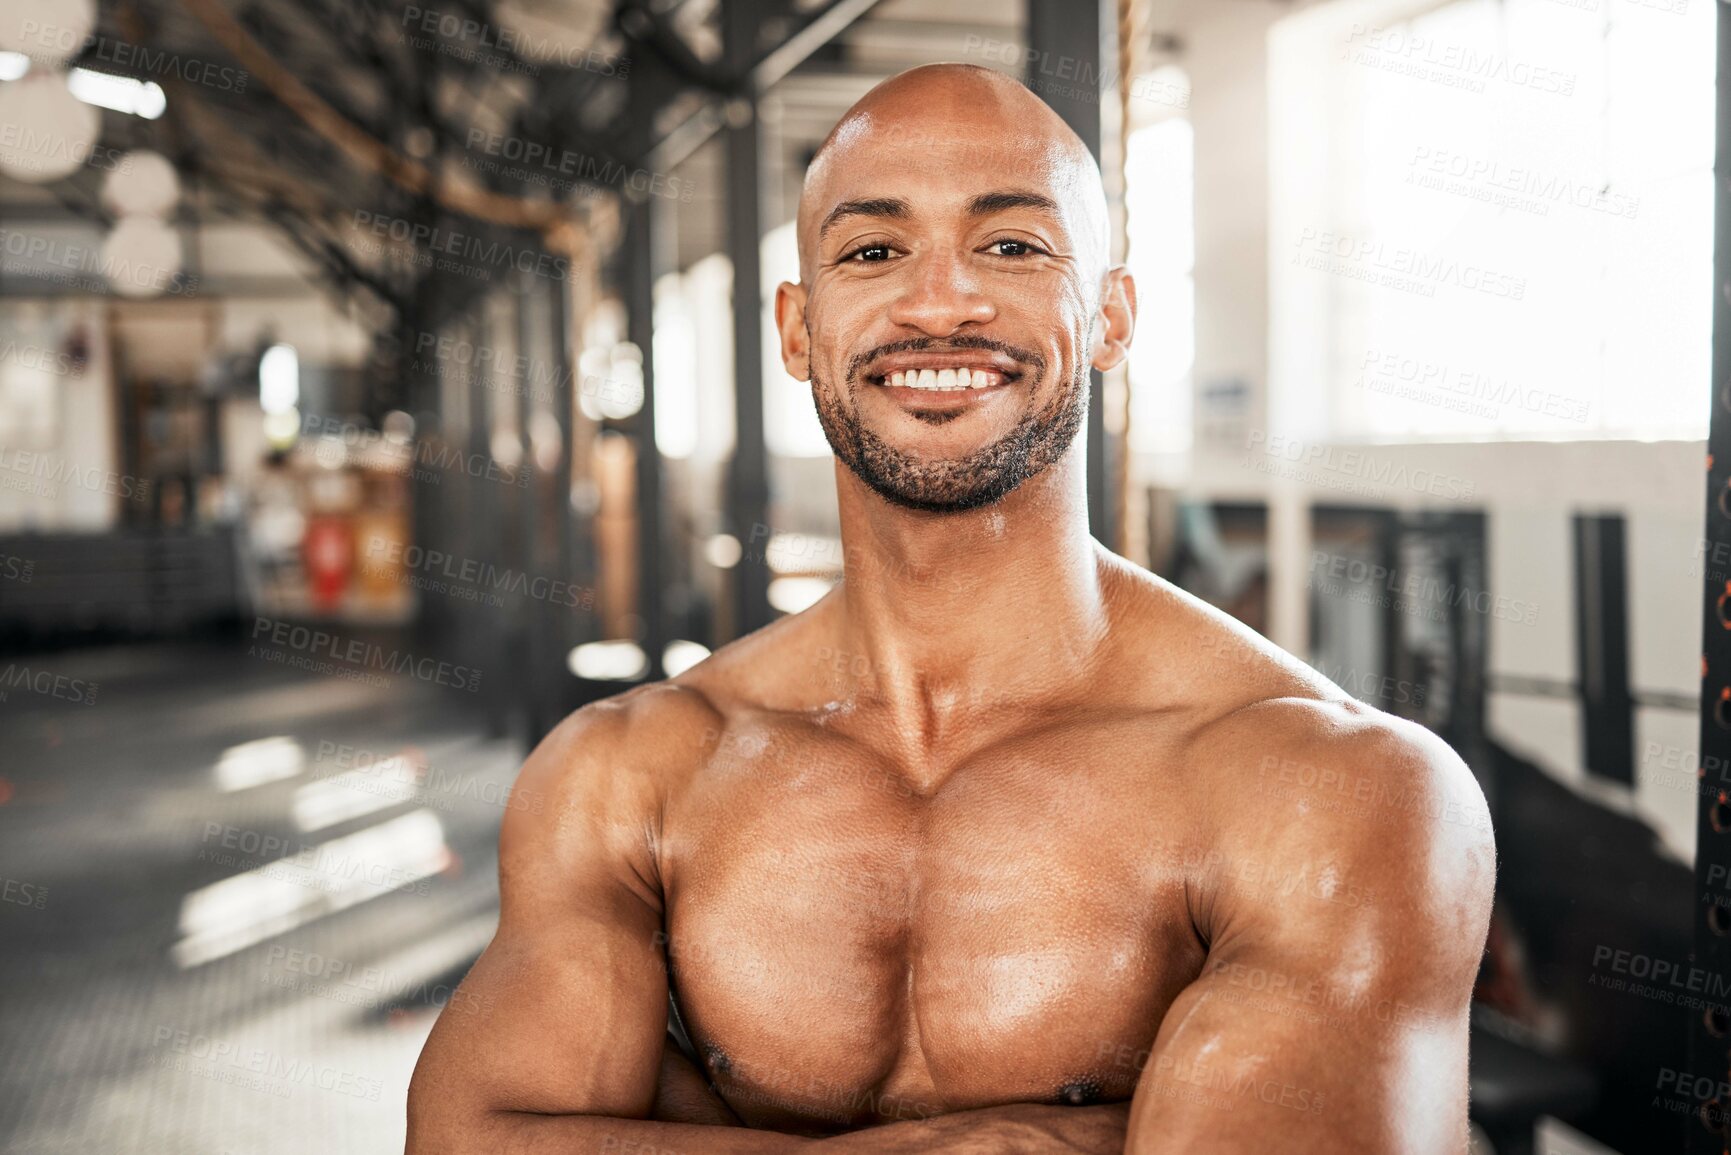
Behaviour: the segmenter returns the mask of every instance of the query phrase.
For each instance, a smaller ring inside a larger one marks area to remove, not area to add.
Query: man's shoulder
[[[1222,858],[1229,864],[1249,862],[1248,878],[1270,870],[1273,877],[1328,879],[1361,895],[1433,895],[1471,911],[1488,910],[1495,867],[1494,833],[1486,800],[1473,772],[1447,744],[1426,728],[1355,701],[1300,698],[1271,698],[1247,704],[1214,721],[1192,746],[1192,779],[1206,792],[1217,820]],[[1415,917],[1424,903],[1408,902]]]

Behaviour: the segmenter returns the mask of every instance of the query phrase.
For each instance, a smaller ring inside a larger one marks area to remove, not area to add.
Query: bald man
[[[784,365],[810,389],[835,456],[846,575],[820,603],[728,646],[685,674],[576,711],[532,754],[519,780],[550,803],[503,819],[500,929],[429,1038],[409,1093],[409,1151],[416,1155],[854,1152],[1451,1153],[1466,1150],[1468,1005],[1491,905],[1495,855],[1482,794],[1455,754],[1425,730],[1370,709],[1239,624],[1107,551],[1088,535],[1082,447],[1089,369],[1119,365],[1132,338],[1136,293],[1125,269],[1109,266],[1101,177],[1082,144],[1049,109],[1015,82],[976,67],[917,68],[878,86],[844,117],[809,170],[798,216],[800,283],[780,285],[775,303]]]

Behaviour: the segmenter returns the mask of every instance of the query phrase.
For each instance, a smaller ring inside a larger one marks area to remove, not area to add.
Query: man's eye
[[[844,259],[848,261],[857,261],[863,263],[876,263],[888,260],[891,252],[890,246],[886,244],[872,244],[863,246],[848,253]]]
[[[1007,238],[992,242],[991,247],[998,250],[998,255],[1002,256],[1017,257],[1030,255],[1041,251],[1029,242],[1021,240]]]

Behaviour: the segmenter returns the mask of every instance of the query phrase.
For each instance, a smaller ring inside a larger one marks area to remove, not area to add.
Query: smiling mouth
[[[895,371],[885,376],[869,378],[873,384],[931,392],[957,392],[988,389],[1004,385],[1015,379],[1015,376],[991,367],[944,367]]]

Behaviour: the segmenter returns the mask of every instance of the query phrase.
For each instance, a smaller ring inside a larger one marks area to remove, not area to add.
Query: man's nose
[[[947,336],[968,323],[985,323],[995,318],[995,305],[982,293],[974,270],[968,267],[965,255],[952,252],[929,252],[909,259],[917,263],[909,272],[910,278],[891,306],[889,318],[895,324],[917,329],[931,336]]]

